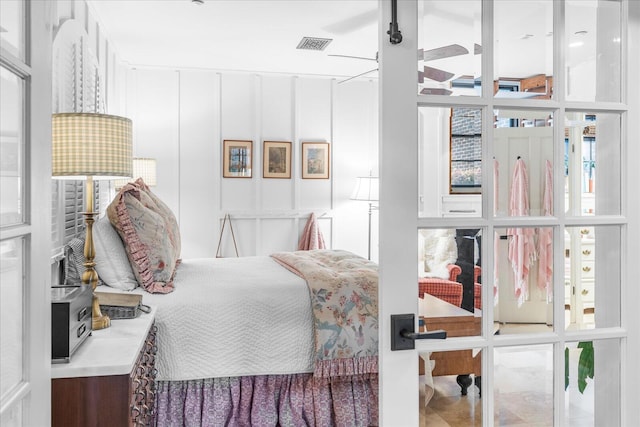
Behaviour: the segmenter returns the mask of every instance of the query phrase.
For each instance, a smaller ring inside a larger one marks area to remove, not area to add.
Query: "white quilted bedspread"
[[[217,377],[314,372],[314,345],[313,324],[309,293],[306,282],[280,265],[267,255],[256,257],[195,259],[183,260],[175,276],[175,290],[169,294],[150,294],[138,288],[135,292],[143,294],[143,304],[157,306],[156,318],[158,351],[156,358],[159,380],[186,380]]]

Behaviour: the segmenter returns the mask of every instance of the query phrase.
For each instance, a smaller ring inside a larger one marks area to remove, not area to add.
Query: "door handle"
[[[435,330],[433,331],[420,333],[410,332],[406,330],[402,330],[401,333],[402,337],[413,340],[426,339],[446,339],[446,331],[442,330]]]
[[[446,331],[442,330],[438,330],[421,333],[415,333],[415,315],[411,313],[409,314],[391,315],[391,350],[394,351],[400,350],[415,349],[415,340],[420,339],[446,339]]]

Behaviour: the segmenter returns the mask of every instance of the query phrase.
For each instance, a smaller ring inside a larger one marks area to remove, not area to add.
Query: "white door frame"
[[[483,206],[484,217],[476,219],[418,219],[417,214],[417,186],[418,170],[417,163],[406,159],[417,159],[417,107],[420,103],[442,105],[453,102],[457,105],[480,103],[492,107],[492,93],[475,100],[459,98],[447,101],[437,97],[417,95],[416,75],[417,1],[399,1],[397,17],[403,37],[402,44],[392,45],[386,32],[391,21],[391,1],[379,0],[380,128],[380,293],[380,421],[382,426],[410,426],[418,424],[418,363],[417,350],[391,351],[390,315],[417,312],[416,285],[417,227],[482,227],[487,236],[493,235],[494,222],[501,226],[518,223],[508,219],[496,222],[490,215],[491,186],[488,178],[484,178],[483,186],[487,191]],[[640,84],[637,78],[640,73],[640,63],[635,52],[640,35],[640,2],[623,0],[623,12],[630,16],[627,37],[623,42],[623,102],[627,103],[623,116],[623,170],[622,181],[623,208],[621,217],[606,219],[621,224],[626,238],[623,243],[621,327],[584,334],[587,339],[596,338],[620,337],[622,342],[621,425],[631,425],[638,420],[634,390],[640,382],[640,370],[636,367],[640,356],[640,323],[637,318],[640,291],[634,270],[640,249],[640,193],[636,185],[640,144]],[[484,336],[465,339],[465,347],[483,348],[483,389],[492,391],[493,379],[492,371],[495,340],[491,333],[492,306],[487,304],[483,321]],[[493,2],[486,0],[483,4],[483,49],[485,55],[492,55],[492,31]],[[483,394],[483,425],[493,425],[494,406],[491,391]],[[459,348],[451,341],[434,342],[415,344],[419,350],[451,350]],[[554,396],[554,424],[559,425],[563,419],[564,392],[556,392]],[[553,337],[535,342],[553,344],[557,354],[564,346],[564,330],[561,326]],[[483,66],[483,87],[491,87],[492,65],[485,62]],[[557,74],[565,48],[556,41],[555,66]],[[514,336],[508,339],[508,345],[523,345],[531,343],[530,338]],[[482,156],[489,156],[492,132],[490,127],[484,125],[488,135]],[[556,262],[560,262],[563,239],[554,239]],[[492,275],[492,258],[482,258],[490,284]],[[564,3],[554,2],[556,25],[564,27],[556,13],[564,9]],[[555,277],[554,293],[562,292],[562,278]],[[550,101],[551,108],[564,113],[565,104]],[[562,390],[563,379],[557,374],[553,384],[557,391]],[[596,106],[602,108],[625,109],[624,104],[604,104]],[[556,355],[554,365],[558,374],[563,368],[560,356]],[[559,319],[565,308],[557,304],[554,310],[554,318]],[[483,288],[483,301],[490,300],[490,286]],[[564,90],[564,80],[558,75],[556,90]],[[583,103],[586,110],[594,109],[593,103]],[[582,103],[572,103],[571,107],[580,108]],[[559,127],[553,132],[560,137]],[[555,201],[564,196],[556,194]]]
[[[23,261],[23,305],[15,311],[22,316],[22,381],[4,396],[0,405],[0,417],[11,425],[40,426],[50,425],[51,307],[51,268],[50,264],[51,228],[51,72],[52,14],[56,2],[24,0],[25,60],[6,51],[2,51],[2,63],[22,78],[24,82],[23,138],[25,146],[24,173],[24,223],[0,230],[0,239],[22,238],[24,242]]]
[[[417,424],[418,393],[418,357],[416,351],[391,351],[390,318],[391,314],[417,313],[417,273],[416,269],[418,193],[417,166],[418,153],[417,138],[418,126],[415,100],[416,94],[416,51],[417,18],[411,8],[398,6],[398,21],[402,23],[401,29],[404,40],[399,45],[391,45],[386,31],[391,20],[390,0],[381,0],[379,6],[379,114],[380,136],[379,159],[380,168],[379,239],[379,294],[380,412],[381,425],[396,426],[411,426]]]
[[[626,231],[626,251],[623,255],[622,266],[622,281],[628,285],[622,288],[622,311],[621,324],[628,334],[623,344],[622,364],[623,380],[622,396],[626,397],[622,403],[622,425],[631,425],[637,421],[638,412],[637,397],[637,386],[640,382],[640,370],[637,362],[640,358],[640,326],[638,305],[640,301],[640,286],[638,286],[638,256],[640,252],[640,192],[638,188],[638,159],[640,159],[640,91],[640,57],[637,53],[637,44],[640,39],[640,1],[629,1],[627,7],[629,20],[628,35],[623,48],[626,53],[626,71],[623,67],[623,88],[627,88],[623,96],[628,106],[628,111],[623,129],[623,136],[628,142],[623,148],[623,165],[624,169],[622,189],[623,199],[623,212],[629,220]]]

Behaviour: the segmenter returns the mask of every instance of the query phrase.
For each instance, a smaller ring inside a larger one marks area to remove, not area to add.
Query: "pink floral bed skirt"
[[[250,426],[254,427],[273,426],[313,426],[317,427],[332,426],[364,427],[378,425],[378,378],[376,374],[358,376],[348,381],[332,381],[325,379],[316,379],[310,374],[304,374],[233,377],[186,381],[159,381],[157,385],[156,406],[156,426]]]

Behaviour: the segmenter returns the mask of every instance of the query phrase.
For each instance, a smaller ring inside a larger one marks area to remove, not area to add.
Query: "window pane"
[[[524,111],[500,109],[493,112],[495,118],[493,164],[494,188],[494,208],[496,216],[544,216],[553,214],[552,199],[553,179],[553,127],[552,112],[547,110]]]
[[[500,334],[543,332],[552,332],[553,320],[553,244],[554,233],[552,228],[510,228],[496,229],[494,239],[494,269],[496,277],[497,303],[494,309],[494,320],[499,323]]]
[[[23,117],[24,93],[23,80],[2,66],[0,70],[0,91],[2,95],[0,99],[0,220],[0,227],[22,223],[24,219],[24,160]]]
[[[526,98],[547,99],[551,97],[553,84],[553,0],[539,0],[527,1],[495,1],[494,6],[494,48],[495,52],[494,67],[494,94],[496,98]]]
[[[0,397],[4,398],[7,393],[22,381],[23,365],[23,322],[24,290],[24,244],[22,239],[12,239],[0,242],[0,313],[2,313],[2,321],[0,325],[0,378]]]
[[[564,276],[565,290],[564,294],[565,314],[565,325],[567,329],[586,329],[598,327],[611,327],[620,326],[621,240],[621,229],[617,226],[595,226],[593,227],[567,227],[565,231],[565,269]]]
[[[566,9],[565,19],[567,42],[566,74],[567,78],[566,94],[567,100],[578,101],[602,101],[619,102],[621,98],[621,1],[579,0],[571,0],[566,2]]]
[[[521,425],[552,426],[554,409],[553,400],[553,345],[537,345],[497,348],[494,352],[495,381],[494,390],[495,407],[494,414],[494,422],[496,426]]]
[[[565,426],[576,427],[611,425],[621,425],[620,416],[621,412],[620,407],[620,368],[620,340],[616,339],[599,340],[568,343],[565,349],[565,365],[568,369],[565,373]]]
[[[482,353],[473,349],[464,349],[455,351],[431,352],[420,352],[420,426],[482,426],[481,371]]]
[[[419,206],[419,216],[424,217],[478,217],[482,216],[481,187],[482,118],[481,109],[470,107],[420,107],[419,112],[419,182],[418,186],[420,195]]]
[[[450,189],[450,194],[479,193],[481,189],[482,172],[481,168],[482,144],[482,110],[478,108],[466,108],[456,107],[451,110],[451,123],[450,154],[451,158]]]
[[[480,96],[481,61],[482,57],[481,36],[481,0],[461,0],[457,1],[441,0],[423,0],[419,6],[423,13],[418,25],[418,91],[422,94],[453,96]]]
[[[477,229],[452,229],[419,229],[418,234],[418,291],[420,314],[434,322],[439,322],[442,317],[458,316],[458,330],[461,334],[455,336],[480,335],[481,301],[481,231]]]
[[[569,215],[616,215],[621,213],[621,119],[619,114],[609,113],[567,112],[565,123],[565,183],[564,187],[566,211]]]
[[[24,13],[24,1],[14,0],[2,0],[0,3],[0,25],[3,29],[0,32],[0,45],[13,55],[21,59],[24,59]]]

